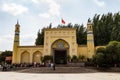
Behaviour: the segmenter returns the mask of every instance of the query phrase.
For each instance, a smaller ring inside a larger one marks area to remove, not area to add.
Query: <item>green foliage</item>
[[[114,13],[102,14],[103,15],[95,14],[94,18],[93,16],[93,19],[90,20],[89,18],[88,21],[92,21],[93,29],[94,39],[96,47],[98,45],[107,45],[108,43],[109,42],[114,40],[119,41],[120,41],[120,13],[118,12],[119,13],[116,13],[112,14]],[[86,44],[87,42],[87,34],[86,27],[83,26],[85,25],[75,24],[69,23],[66,25],[58,25],[57,28],[76,28],[76,33],[77,43],[80,44]],[[41,32],[39,30],[38,32],[38,36],[37,36],[35,44],[38,45],[43,45],[44,41],[44,27]],[[52,24],[50,22],[50,25],[46,28],[52,28]]]
[[[87,58],[87,62],[85,62],[85,65],[88,66],[94,66],[96,64],[92,61],[94,60],[90,58]]]
[[[48,27],[48,28],[52,28],[52,23],[50,23]]]
[[[36,40],[35,44],[38,45],[44,45],[44,27],[41,31],[40,33],[40,30],[38,31]]]
[[[79,44],[87,44],[87,35],[86,28],[82,25],[76,24],[75,23],[74,28],[76,28],[76,32],[77,42]]]
[[[111,41],[106,47],[107,52],[108,54],[106,55],[110,56],[111,60],[112,63],[116,64],[120,62],[120,42],[115,41]]]
[[[49,61],[53,61],[53,57],[49,55],[45,55],[43,58],[44,63],[45,62]]]
[[[44,61],[44,57],[42,56],[41,55],[40,60],[43,62]]]
[[[64,28],[75,28],[76,30],[77,43],[80,44],[87,44],[87,36],[86,27],[84,27],[83,23],[82,25],[76,24],[72,25],[72,23],[68,23],[68,25],[66,26],[58,25],[58,29],[59,27]]]
[[[79,61],[83,61],[85,58],[85,56],[83,55],[79,55],[78,58]]]
[[[105,53],[106,52],[106,48],[102,47],[101,47],[97,49],[96,53]]]
[[[93,60],[94,64],[96,64],[100,66],[107,65],[113,65],[118,64],[119,66],[120,60],[120,42],[116,41],[113,41],[109,42],[109,44],[105,47],[107,48],[99,48],[97,49],[97,53],[93,56]]]
[[[100,66],[104,66],[102,65],[106,63],[105,61],[106,61],[104,57],[105,57],[103,53],[97,53],[97,54],[93,56],[93,59],[94,63]]]
[[[8,56],[12,56],[12,51],[5,51],[1,53],[0,56],[0,63],[3,62],[5,62],[5,58]]]
[[[63,25],[58,25],[57,28],[76,28],[76,32],[77,42],[79,44],[86,44],[87,42],[87,37],[86,28],[82,25],[77,24],[73,25],[71,23],[67,23],[69,24],[65,26]],[[35,43],[37,45],[43,45],[44,43],[44,27],[40,33],[40,30],[38,31],[37,36]],[[50,25],[46,28],[52,28],[52,24],[50,22]]]
[[[73,55],[71,61],[74,62],[78,62],[78,57],[75,55]]]
[[[86,27],[83,26],[85,25],[74,24],[74,25],[71,23],[67,23],[69,24],[65,26],[61,25],[58,25],[58,29],[59,27],[64,28],[76,28],[76,32],[77,42],[79,44],[87,44],[87,36]]]
[[[120,16],[119,12],[114,14],[110,13],[106,14],[105,16],[105,14],[101,15],[97,15],[97,13],[93,18],[93,31],[94,35],[95,45],[104,45],[109,44],[107,43],[113,40],[120,41]]]
[[[71,62],[71,56],[69,54],[67,57],[67,61],[70,62]]]

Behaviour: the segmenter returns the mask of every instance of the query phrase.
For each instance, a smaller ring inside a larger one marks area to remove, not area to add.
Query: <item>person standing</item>
[[[53,70],[55,70],[55,62],[53,65]]]
[[[50,63],[51,69],[53,69],[53,63],[52,62]]]

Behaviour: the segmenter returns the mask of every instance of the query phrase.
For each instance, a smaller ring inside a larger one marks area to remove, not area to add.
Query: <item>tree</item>
[[[69,24],[65,27],[72,28],[73,28],[73,27],[72,23],[67,23]]]
[[[112,61],[110,62],[113,64],[118,64],[120,61],[120,42],[114,41],[113,41],[109,42],[109,43],[106,47],[107,53],[109,54],[106,54],[110,56],[108,57],[110,57]]]
[[[79,44],[87,44],[87,33],[86,28],[82,25],[76,24],[75,23],[74,28],[76,28],[76,32],[77,42]]]
[[[48,27],[48,28],[52,28],[52,23],[50,23]]]
[[[113,40],[120,41],[120,14],[119,13],[115,13],[114,16],[113,26],[111,36],[111,40]]]
[[[106,45],[111,41],[115,40],[116,41],[120,41],[120,15],[119,11],[118,13],[113,13],[115,14],[108,12],[110,13],[99,15],[100,14],[95,14],[91,20],[89,18],[88,21],[92,21],[93,29],[94,38],[95,44],[96,46],[101,45]],[[83,24],[79,25],[81,24],[75,24],[69,23],[66,25],[58,25],[57,28],[76,28],[76,33],[77,43],[80,44],[87,44],[87,31]],[[42,32],[38,31],[38,36],[37,36],[35,44],[38,45],[43,45],[44,43],[44,28],[40,31]],[[52,28],[52,27],[51,23],[48,27],[48,28]]]
[[[109,44],[105,47],[107,48],[103,48],[103,47],[97,49],[96,53],[93,57],[93,61],[95,65],[96,64],[100,66],[105,66],[105,65],[109,66],[110,64],[110,66],[115,65],[119,65],[120,61],[120,42],[116,41],[113,41],[109,42]]]
[[[40,30],[38,31],[36,40],[35,44],[38,45],[43,45],[44,43],[44,27],[41,31],[40,33]]]
[[[0,58],[0,63],[3,62],[5,62],[5,58],[9,56],[12,56],[12,51],[5,51],[1,53]]]
[[[95,14],[94,18],[93,16],[93,31],[94,35],[95,45],[107,45],[108,43],[109,42],[114,40],[119,41],[120,41],[120,13],[118,12],[119,13],[115,13],[113,14],[111,13],[100,15]]]
[[[102,53],[98,53],[93,56],[93,60],[94,64],[96,64],[100,66],[103,66],[104,65],[106,60],[105,61],[104,54]]]
[[[68,25],[58,25],[57,28],[76,28],[76,32],[77,42],[79,44],[86,44],[87,42],[87,36],[86,27],[85,29],[84,25],[74,24],[74,25],[71,23],[66,24]],[[43,45],[44,43],[44,29],[45,29],[46,28],[43,28],[40,33],[40,30],[38,31],[37,36],[35,43],[37,45]],[[50,26],[49,24],[48,28],[52,28],[52,24],[50,22]]]
[[[99,47],[96,51],[96,53],[106,53],[106,48],[102,47]]]

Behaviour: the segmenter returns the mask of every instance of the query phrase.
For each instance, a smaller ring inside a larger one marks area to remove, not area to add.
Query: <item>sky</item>
[[[88,19],[89,18],[93,18],[95,14],[106,14],[109,12],[115,13],[120,11],[120,0],[0,0],[0,51],[11,50],[13,49],[14,33],[15,27],[15,23],[16,25],[18,19],[20,26],[20,45],[24,46],[35,45],[35,38],[36,40],[38,30],[44,28],[42,27],[46,27],[51,23],[52,23],[52,27],[56,27],[59,24],[61,24],[61,19],[63,18],[66,23],[67,24],[71,22],[73,24],[84,24],[85,27]]]

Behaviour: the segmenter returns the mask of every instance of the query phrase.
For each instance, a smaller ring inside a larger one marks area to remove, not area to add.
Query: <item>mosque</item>
[[[48,28],[44,29],[44,45],[35,46],[37,45],[29,46],[24,46],[20,45],[20,25],[17,21],[17,24],[15,26],[15,32],[14,39],[13,50],[12,63],[31,63],[35,62],[40,63],[41,61],[41,57],[46,56],[44,55],[49,55],[53,56],[53,60],[56,64],[61,62],[61,59],[66,65],[67,63],[67,57],[68,55],[72,57],[72,56],[77,55],[75,56],[83,55],[87,58],[91,58],[95,53],[97,46],[95,48],[94,43],[94,37],[92,27],[92,23],[90,22],[87,23],[87,45],[78,45],[76,39],[76,29],[74,28]]]

